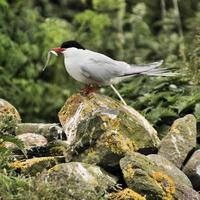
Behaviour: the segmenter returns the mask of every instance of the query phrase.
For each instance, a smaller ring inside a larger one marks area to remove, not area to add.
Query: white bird
[[[161,61],[141,65],[129,64],[125,62],[121,61],[117,61],[105,55],[86,49],[79,43],[77,41],[71,40],[72,41],[67,41],[61,44],[61,47],[53,48],[51,52],[57,55],[62,53],[64,56],[64,61],[65,67],[70,76],[71,76],[76,80],[85,84],[90,85],[110,85],[111,87],[118,96],[122,102],[126,105],[125,101],[123,99],[117,90],[113,85],[114,84],[128,77],[133,76],[139,75],[158,76],[173,76],[173,73],[167,71],[163,68],[158,67],[163,63],[162,59]]]

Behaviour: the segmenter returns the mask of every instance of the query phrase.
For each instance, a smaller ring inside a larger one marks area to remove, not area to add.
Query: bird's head
[[[85,49],[80,43],[74,40],[69,40],[71,41],[66,41],[62,43],[60,47],[53,48],[52,51],[56,52],[58,54],[65,53],[63,52],[67,51],[67,49],[72,48],[81,49]]]

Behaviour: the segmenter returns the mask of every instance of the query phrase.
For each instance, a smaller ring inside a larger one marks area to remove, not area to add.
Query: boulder
[[[179,168],[181,168],[183,163],[185,160],[189,152],[195,147],[196,147],[196,138],[197,134],[196,125],[196,120],[194,116],[190,114],[191,115],[186,115],[185,117],[178,119],[175,121],[170,129],[169,133],[162,139],[158,153],[160,155],[166,158],[174,164]]]
[[[172,200],[175,194],[176,189],[174,180],[170,177],[163,171],[156,166],[150,159],[143,155],[135,152],[125,156],[125,157],[120,160],[120,166],[122,170],[125,181],[128,187],[142,195],[145,195],[147,200],[161,200],[165,199]]]
[[[47,139],[43,136],[38,134],[32,133],[23,133],[25,134],[18,135],[15,137],[21,140],[24,144],[24,148],[27,150],[31,149],[35,147],[39,147],[46,146],[47,144]],[[7,148],[12,148],[12,149],[16,148],[16,145],[14,143],[8,142],[4,142],[3,146],[5,146]]]
[[[81,94],[76,94],[69,98],[58,114],[60,122],[66,134],[68,143],[71,147],[71,153],[78,153],[75,160],[90,163],[98,163],[108,166],[114,166],[118,164],[120,158],[124,156],[126,152],[142,151],[147,153],[151,153],[158,148],[160,142],[156,131],[145,118],[132,108],[124,105],[117,101],[109,97],[94,93],[90,93],[89,95],[85,96]]]
[[[0,98],[0,118],[4,117],[5,116],[9,116],[16,120],[16,122],[20,122],[21,120],[21,118],[16,108],[11,104],[7,101],[3,99]]]
[[[18,160],[14,162],[10,163],[10,167],[16,170],[17,171],[21,172],[22,174],[29,175],[35,175],[40,172],[41,172],[46,169],[48,169],[52,167],[56,164],[56,159],[53,157],[35,157],[37,158],[33,158],[19,161],[20,160]]]
[[[160,155],[154,154],[152,154],[147,156],[150,160],[154,162],[154,163],[160,170],[164,172],[176,182],[176,183],[183,184],[189,187],[192,187],[192,185],[190,181],[186,175],[178,168],[171,162],[164,157]]]
[[[90,165],[85,163],[75,162],[71,162],[69,163],[65,163],[56,165],[52,168],[48,170],[47,180],[55,186],[60,188],[63,187],[66,194],[69,200],[75,200],[73,199],[79,200],[88,199],[93,200],[100,199],[104,195],[106,190],[115,186],[117,182],[117,179],[113,176],[112,176],[99,167],[94,165]]]
[[[39,134],[45,137],[49,141],[53,141],[58,139],[66,139],[64,134],[63,133],[63,129],[58,124],[54,123],[18,123],[16,129],[15,128],[15,133],[16,135],[20,135],[26,133],[34,133]],[[64,135],[64,138],[63,137]]]
[[[198,151],[195,151],[189,160],[186,164],[183,169],[183,172],[188,176],[191,181],[194,188],[198,191],[200,191],[200,150],[196,150]]]

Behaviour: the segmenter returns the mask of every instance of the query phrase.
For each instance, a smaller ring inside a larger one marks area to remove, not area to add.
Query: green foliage
[[[199,94],[200,73],[199,48],[200,44],[198,27],[200,22],[200,6],[198,1],[157,0],[153,1],[143,0],[126,1],[122,0],[95,0],[87,1],[83,0],[77,1],[66,0],[57,2],[31,1],[11,1],[1,0],[0,5],[0,56],[0,93],[2,97],[14,104],[22,115],[23,121],[56,121],[58,111],[68,96],[77,91],[80,85],[68,76],[63,66],[62,58],[55,58],[51,60],[50,66],[44,73],[42,70],[48,50],[66,40],[76,39],[83,43],[87,48],[107,54],[115,59],[122,60],[132,63],[143,63],[161,59],[165,60],[164,67],[174,70],[181,74],[177,77],[161,78],[135,77],[124,82],[118,86],[121,93],[129,104],[133,106],[148,118],[159,131],[160,135],[164,134],[163,130],[167,129],[175,119],[188,113],[194,113],[199,121]],[[107,87],[105,92],[114,96],[113,92]]]

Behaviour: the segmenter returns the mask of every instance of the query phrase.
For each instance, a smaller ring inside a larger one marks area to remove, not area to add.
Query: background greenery
[[[173,78],[135,77],[117,86],[127,102],[147,117],[159,131],[161,137],[175,119],[188,113],[194,113],[200,122],[200,28],[200,3],[196,0],[156,0],[152,1],[146,0],[74,0],[51,1],[45,0],[0,0],[0,96],[15,105],[21,114],[24,122],[58,122],[57,113],[67,98],[82,86],[70,78],[65,71],[62,57],[52,59],[51,66],[42,72],[48,50],[67,40],[74,39],[78,40],[86,47],[92,50],[104,53],[112,58],[132,63],[142,63],[164,59],[164,67],[180,72],[180,76]],[[101,91],[115,97],[113,93],[109,88],[105,87]]]

